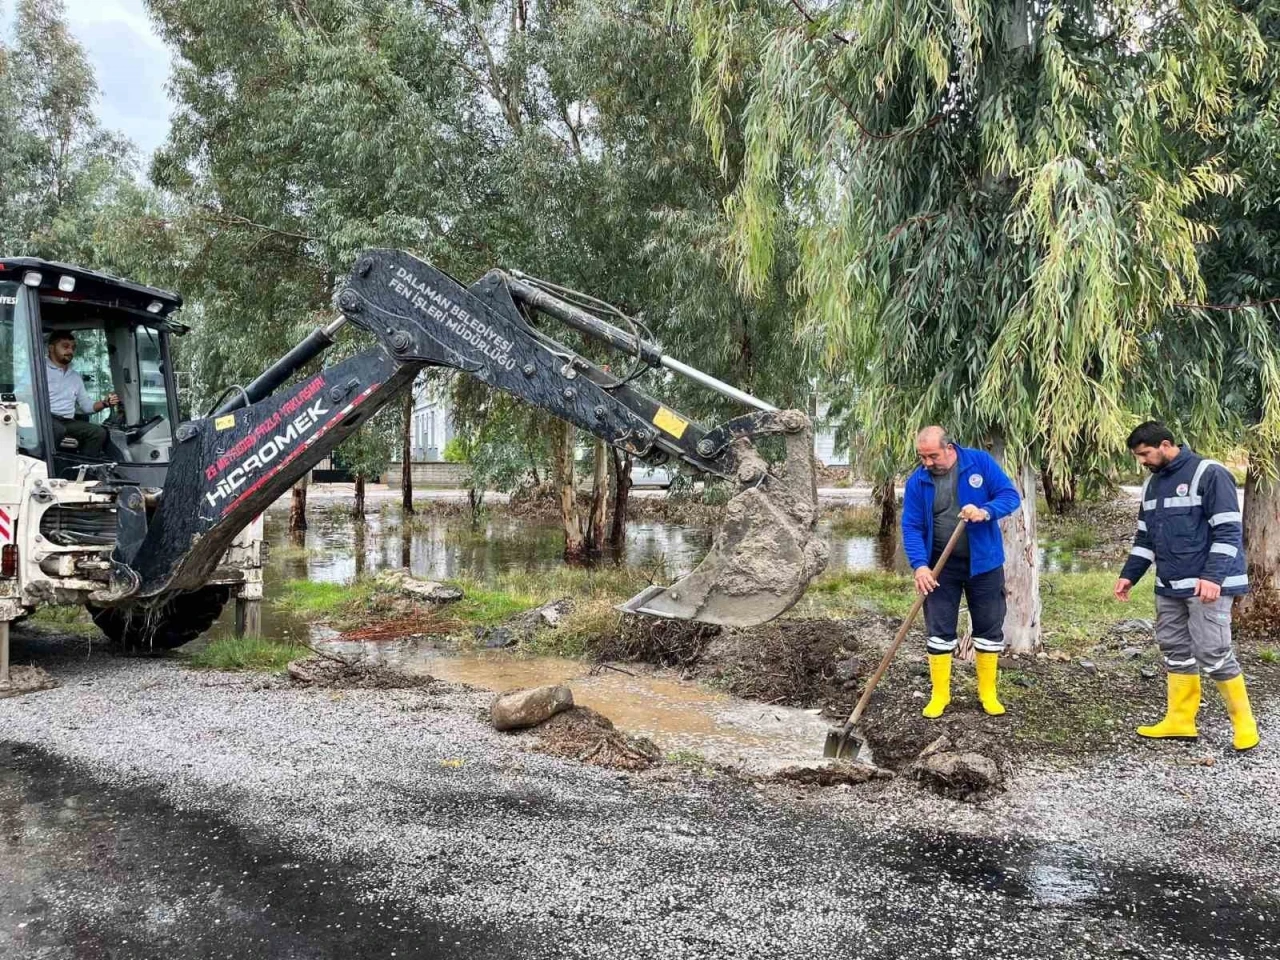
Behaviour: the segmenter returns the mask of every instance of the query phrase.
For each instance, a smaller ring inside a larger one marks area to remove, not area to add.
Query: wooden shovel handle
[[[920,594],[917,598],[859,699],[844,726],[844,733],[850,730],[860,719],[876,686],[884,674],[923,605],[926,598],[925,594]],[[935,580],[940,576],[960,537],[966,526],[966,520],[960,519],[932,570],[932,574]]]

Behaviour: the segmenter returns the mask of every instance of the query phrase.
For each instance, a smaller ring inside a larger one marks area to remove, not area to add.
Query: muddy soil
[[[661,749],[649,738],[631,736],[617,730],[609,719],[589,707],[575,706],[554,716],[531,730],[526,734],[539,739],[535,751],[611,769],[634,771],[646,770],[661,761]]]
[[[58,684],[49,673],[39,666],[23,666],[13,665],[10,670],[9,682],[0,686],[0,698],[9,697],[51,688]]]
[[[1136,657],[1132,634],[1106,638],[1083,660],[1054,661],[1046,656],[1003,658],[999,692],[1009,712],[1000,717],[987,717],[978,704],[972,664],[955,661],[951,705],[941,719],[929,720],[920,715],[930,687],[922,633],[911,633],[872,698],[861,727],[878,765],[902,771],[943,734],[951,750],[983,754],[1005,768],[1022,758],[1075,760],[1107,752],[1121,742],[1132,743],[1134,726],[1160,718],[1165,704],[1165,681],[1149,636]],[[847,620],[782,619],[750,630],[720,629],[684,622],[624,618],[616,634],[602,638],[594,653],[599,659],[640,661],[683,668],[685,675],[719,687],[739,697],[803,708],[819,708],[837,724],[845,719],[901,621],[868,614]],[[1280,665],[1269,661],[1255,643],[1243,642],[1239,651],[1255,704],[1280,697]],[[1226,722],[1215,690],[1206,686],[1204,722]]]
[[[383,690],[428,687],[436,682],[432,677],[425,675],[411,675],[377,665],[364,663],[348,663],[330,657],[312,656],[293,661],[288,666],[287,671],[291,680],[298,685],[320,688],[339,689],[374,689]]]

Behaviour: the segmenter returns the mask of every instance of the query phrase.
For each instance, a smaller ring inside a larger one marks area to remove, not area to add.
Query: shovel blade
[[[824,758],[837,759],[850,759],[859,764],[874,765],[874,758],[869,744],[865,738],[852,729],[841,728],[837,729],[832,728],[826,735],[823,752]]]

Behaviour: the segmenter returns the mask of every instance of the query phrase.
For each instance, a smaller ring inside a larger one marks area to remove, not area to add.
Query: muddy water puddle
[[[668,755],[696,754],[713,762],[756,772],[769,772],[786,766],[816,764],[822,760],[822,747],[828,724],[811,711],[745,701],[674,676],[647,672],[642,667],[610,668],[565,658],[520,656],[498,651],[458,654],[413,641],[366,643],[320,640],[320,647],[348,659],[357,657],[398,670],[495,691],[560,683],[571,687],[576,704],[597,710],[625,732],[651,737]]]

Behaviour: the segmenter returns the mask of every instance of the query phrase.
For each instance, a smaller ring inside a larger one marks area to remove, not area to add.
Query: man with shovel
[[[901,523],[905,552],[915,572],[916,589],[924,596],[932,695],[922,714],[928,718],[939,718],[950,702],[950,681],[961,595],[967,599],[973,631],[979,699],[987,715],[1004,714],[996,689],[998,658],[1004,647],[1003,626],[1006,610],[1003,567],[1004,555],[1001,531],[996,521],[1018,509],[1021,502],[1018,492],[995,459],[984,451],[956,445],[940,426],[929,426],[919,432],[915,444],[920,464],[906,482]],[[968,522],[946,566],[935,580],[932,570],[960,519]]]

